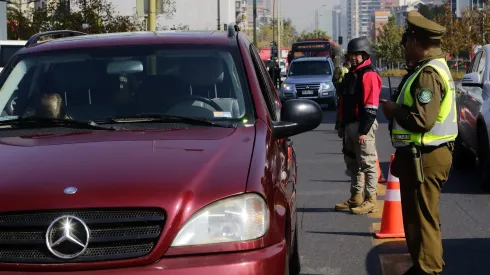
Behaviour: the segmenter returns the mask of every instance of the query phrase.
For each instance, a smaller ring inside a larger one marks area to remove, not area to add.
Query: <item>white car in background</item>
[[[1,72],[15,52],[24,47],[27,42],[28,41],[22,40],[0,40],[0,72]]]

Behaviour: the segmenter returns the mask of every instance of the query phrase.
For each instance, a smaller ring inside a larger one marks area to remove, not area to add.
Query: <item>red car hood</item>
[[[219,128],[192,129],[173,131],[138,132],[99,132],[65,135],[23,138],[0,138],[0,151],[2,155],[0,162],[1,179],[0,188],[0,212],[29,210],[112,207],[160,207],[166,209],[169,215],[175,214],[172,210],[185,205],[188,210],[196,210],[206,204],[217,199],[245,191],[254,139],[254,127],[233,129]],[[76,187],[78,191],[71,195],[64,194],[65,187]]]

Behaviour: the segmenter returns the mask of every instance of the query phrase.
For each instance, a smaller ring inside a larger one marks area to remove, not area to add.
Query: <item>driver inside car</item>
[[[35,109],[35,116],[39,117],[50,118],[62,118],[62,99],[60,95],[56,93],[46,93],[42,94],[39,100]],[[67,118],[69,117],[64,117]]]

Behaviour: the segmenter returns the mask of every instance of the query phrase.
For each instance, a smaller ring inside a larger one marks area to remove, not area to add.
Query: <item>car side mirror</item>
[[[292,99],[287,101],[282,105],[281,112],[281,121],[274,122],[273,129],[274,134],[277,139],[285,138],[300,134],[314,129],[318,127],[322,121],[323,117],[323,113],[319,104],[311,100],[305,99]]]
[[[478,72],[471,72],[473,73],[465,74],[463,77],[461,83],[462,86],[471,87],[483,87],[482,83],[481,82],[481,78]]]

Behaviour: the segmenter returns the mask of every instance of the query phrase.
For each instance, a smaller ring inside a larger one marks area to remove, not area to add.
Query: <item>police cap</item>
[[[420,38],[424,38],[434,40],[440,40],[446,31],[446,28],[437,23],[433,21],[428,19],[421,14],[417,11],[410,11],[407,15],[407,28],[406,32]]]

